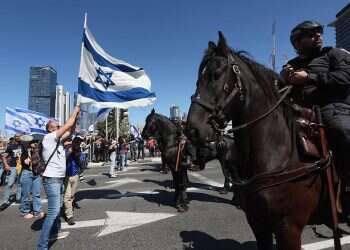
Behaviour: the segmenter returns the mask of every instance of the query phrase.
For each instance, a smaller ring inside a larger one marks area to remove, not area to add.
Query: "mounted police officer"
[[[350,160],[349,156],[350,148],[350,54],[346,50],[337,48],[327,47],[322,47],[323,39],[323,27],[317,21],[304,21],[293,28],[290,35],[290,40],[298,55],[298,56],[288,62],[283,68],[281,75],[285,80],[287,84],[293,85],[293,97],[295,102],[305,107],[311,107],[314,105],[320,105],[323,121],[326,126],[327,139],[335,156],[335,161],[338,169],[343,171],[342,175],[347,177],[347,186],[350,186]]]

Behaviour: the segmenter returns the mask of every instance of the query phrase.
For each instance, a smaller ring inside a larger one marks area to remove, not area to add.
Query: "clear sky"
[[[218,41],[218,30],[223,31],[230,46],[235,49],[247,51],[257,61],[270,67],[271,63],[270,56],[272,48],[272,23],[276,19],[277,55],[277,70],[279,71],[286,58],[290,59],[296,55],[289,42],[289,31],[297,24],[307,19],[319,20],[325,26],[335,19],[336,14],[350,2],[343,0],[257,0],[253,1],[245,0],[135,0],[131,1],[109,0],[1,0],[0,16],[0,128],[4,127],[5,106],[28,108],[29,67],[50,65],[58,71],[58,81],[71,93],[77,90],[77,81],[79,66],[84,13],[88,12],[88,26],[99,44],[110,54],[115,57],[145,69],[152,82],[152,90],[156,92],[157,100],[154,106],[157,112],[169,116],[169,107],[174,104],[180,106],[181,113],[187,112],[190,104],[190,97],[194,91],[198,66],[209,41]],[[141,125],[152,107],[130,108],[130,123]],[[325,31],[325,45],[335,46],[335,33],[333,28],[327,27]]]

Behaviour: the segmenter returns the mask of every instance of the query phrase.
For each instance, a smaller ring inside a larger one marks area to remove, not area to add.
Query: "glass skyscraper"
[[[28,109],[42,113],[55,118],[55,101],[57,78],[57,74],[56,70],[49,66],[45,66],[43,67],[30,67],[29,92],[28,105]]]
[[[179,106],[173,105],[170,108],[170,119],[173,120],[181,120],[180,110]]]
[[[343,48],[349,51],[350,51],[350,4],[347,4],[345,7],[336,14],[336,20],[329,24],[329,26],[334,27],[335,27],[336,37],[336,47],[341,48]]]

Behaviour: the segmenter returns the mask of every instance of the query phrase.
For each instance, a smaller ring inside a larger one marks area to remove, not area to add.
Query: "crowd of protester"
[[[54,121],[47,123],[48,134],[41,140],[22,140],[22,134],[17,134],[6,142],[0,140],[0,189],[2,193],[1,197],[0,211],[4,210],[14,202],[18,203],[20,215],[25,219],[44,219],[37,249],[47,249],[49,241],[65,237],[69,232],[59,232],[60,226],[60,216],[64,217],[69,225],[75,225],[74,210],[81,208],[74,198],[78,190],[79,183],[84,181],[83,170],[87,168],[89,162],[111,162],[109,174],[111,178],[117,177],[116,171],[124,171],[130,162],[144,160],[146,147],[150,157],[160,156],[156,140],[151,139],[146,142],[140,138],[136,138],[131,135],[114,138],[107,140],[101,136],[91,136],[87,134],[73,134],[76,118],[79,112],[77,108],[68,122],[61,127]],[[46,215],[43,210],[42,201],[43,188],[48,201],[48,206]]]

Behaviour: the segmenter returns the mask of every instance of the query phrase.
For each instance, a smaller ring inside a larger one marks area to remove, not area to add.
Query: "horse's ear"
[[[213,41],[209,41],[208,44],[208,50],[215,50],[216,49],[216,45]]]
[[[227,45],[226,40],[222,32],[221,31],[217,32],[219,33],[219,38],[217,47],[216,51],[218,55],[227,56],[229,54],[230,50],[228,46]]]
[[[151,113],[152,114],[156,113],[155,112],[154,108],[152,108]]]

